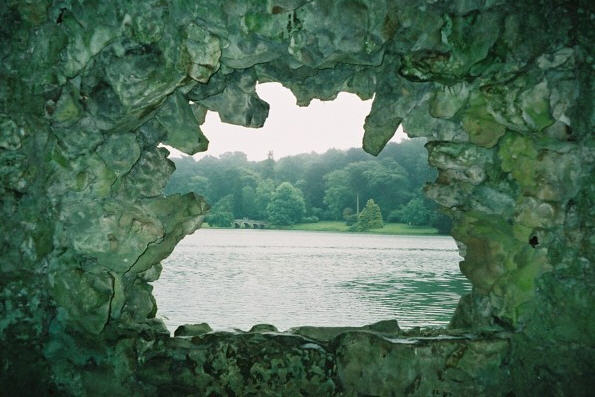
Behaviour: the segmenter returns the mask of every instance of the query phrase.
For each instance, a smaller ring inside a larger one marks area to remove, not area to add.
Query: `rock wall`
[[[0,382],[8,395],[299,395],[587,395],[593,385],[595,318],[591,313],[594,301],[593,238],[593,60],[595,37],[593,6],[588,1],[425,0],[152,0],[142,1],[11,0],[0,3],[0,181],[2,232],[0,236]],[[199,131],[207,110],[217,111],[224,122],[254,127],[263,125],[269,106],[255,95],[255,82],[277,81],[290,88],[301,106],[315,98],[332,99],[342,90],[375,100],[365,123],[364,150],[377,155],[401,122],[410,136],[427,136],[430,163],[439,169],[439,177],[426,191],[454,220],[453,234],[464,258],[460,268],[473,284],[473,293],[462,298],[448,330],[411,332],[378,328],[281,334],[274,331],[170,337],[162,323],[154,318],[156,305],[148,282],[158,278],[163,260],[182,237],[199,227],[208,206],[197,194],[163,196],[163,188],[174,168],[160,142],[192,154],[207,148],[209,140]]]

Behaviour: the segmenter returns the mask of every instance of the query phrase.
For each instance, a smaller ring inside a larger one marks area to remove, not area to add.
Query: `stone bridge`
[[[267,228],[269,224],[266,222],[257,220],[253,220],[244,218],[242,219],[237,219],[233,220],[232,224],[234,228],[259,229],[263,229]]]

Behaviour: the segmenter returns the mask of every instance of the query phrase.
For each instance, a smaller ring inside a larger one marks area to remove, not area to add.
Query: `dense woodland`
[[[256,162],[249,161],[243,152],[224,153],[219,158],[208,156],[197,161],[191,157],[174,158],[176,169],[166,189],[166,194],[195,192],[203,196],[212,207],[206,221],[211,225],[228,226],[232,220],[244,217],[257,220],[266,220],[275,225],[289,225],[302,222],[315,222],[319,220],[344,220],[349,223],[355,223],[358,201],[361,212],[371,198],[379,207],[384,221],[433,226],[444,232],[448,232],[450,225],[448,218],[438,212],[434,204],[424,197],[422,189],[425,183],[435,179],[436,171],[428,165],[423,139],[413,139],[397,143],[389,143],[378,157],[373,157],[357,147],[344,151],[332,149],[323,154],[312,153],[295,155],[275,160],[270,152],[268,159]]]

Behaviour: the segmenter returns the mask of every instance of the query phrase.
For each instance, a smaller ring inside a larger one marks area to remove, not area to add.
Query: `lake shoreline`
[[[415,327],[446,327],[455,311],[460,297],[470,291],[470,284],[459,269],[460,256],[455,241],[447,236],[389,236],[375,234],[312,232],[297,230],[245,230],[236,228],[205,230],[186,236],[163,263],[160,278],[153,283],[153,293],[159,308],[157,314],[171,331],[183,324],[208,323],[212,329],[250,329],[256,324],[273,324],[279,331],[306,325],[318,327],[338,327],[361,326],[383,320],[396,319],[403,330]]]
[[[370,234],[410,236],[448,236],[448,234],[440,234],[437,229],[427,226],[412,226],[401,223],[385,223],[384,227],[379,229],[372,229],[367,231],[361,232],[350,231],[348,226],[344,222],[336,221],[323,221],[314,223],[302,223],[289,226],[275,227],[266,228],[265,230],[283,230],[306,231],[321,232],[344,233],[350,233],[355,234],[357,233]],[[208,229],[233,229],[235,228],[214,227],[205,223],[201,228]]]

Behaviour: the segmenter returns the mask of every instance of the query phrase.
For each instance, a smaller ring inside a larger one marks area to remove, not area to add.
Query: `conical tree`
[[[381,210],[379,206],[375,203],[373,199],[369,199],[366,204],[360,215],[359,219],[357,223],[353,225],[351,229],[355,231],[364,231],[372,229],[383,228],[383,222]]]

